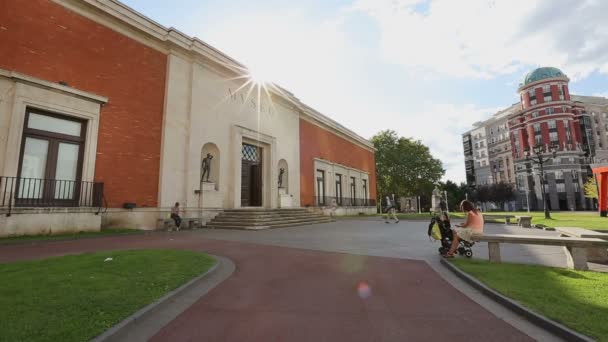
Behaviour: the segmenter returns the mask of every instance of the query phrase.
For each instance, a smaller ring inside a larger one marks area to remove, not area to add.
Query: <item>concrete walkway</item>
[[[331,224],[297,227],[256,232],[212,230],[106,238],[0,247],[0,262],[37,258],[102,250],[146,248],[172,248],[198,250],[228,257],[237,263],[235,273],[163,328],[153,339],[157,341],[182,340],[232,341],[390,341],[447,339],[458,341],[523,341],[532,339],[511,325],[515,319],[486,309],[470,298],[449,283],[434,269],[433,260],[437,261],[436,248],[426,237],[425,222],[412,222],[388,225],[372,221],[340,221]],[[518,327],[536,339],[551,339],[540,332]]]

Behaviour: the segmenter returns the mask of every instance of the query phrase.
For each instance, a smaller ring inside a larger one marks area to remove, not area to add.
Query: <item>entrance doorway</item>
[[[242,143],[241,188],[241,207],[257,207],[262,206],[262,153],[263,149],[257,146],[245,143]]]

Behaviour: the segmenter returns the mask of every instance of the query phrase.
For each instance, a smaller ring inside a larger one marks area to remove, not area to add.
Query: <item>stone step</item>
[[[313,216],[287,216],[281,217],[265,218],[255,217],[245,218],[229,216],[216,217],[212,220],[215,222],[268,222],[289,220],[310,219],[320,219],[326,217],[321,215],[317,215]]]
[[[224,210],[224,213],[228,214],[239,215],[263,214],[271,214],[275,215],[284,214],[305,214],[310,212],[304,209],[300,210],[289,210],[285,209],[281,210],[236,210],[230,209],[228,210]]]
[[[221,213],[215,217],[227,218],[227,217],[231,218],[250,219],[278,219],[288,217],[311,217],[322,216],[322,214],[310,213],[284,213],[276,215],[274,214],[260,214],[238,215],[234,215],[230,213]]]
[[[322,220],[318,220],[306,222],[292,223],[272,225],[260,226],[236,226],[238,225],[230,226],[226,226],[220,225],[220,226],[212,224],[211,222],[204,227],[214,229],[223,229],[246,230],[261,230],[277,228],[293,227],[294,226],[309,225],[325,223],[333,222],[336,220],[327,219]]]
[[[255,211],[264,212],[274,212],[301,211],[307,211],[307,209],[305,208],[237,208],[233,209],[226,209],[223,211],[228,212],[257,212]]]
[[[288,219],[284,220],[262,221],[223,221],[213,220],[208,223],[208,225],[229,226],[271,226],[285,224],[306,222],[325,221],[331,221],[331,218],[307,218],[305,219]]]

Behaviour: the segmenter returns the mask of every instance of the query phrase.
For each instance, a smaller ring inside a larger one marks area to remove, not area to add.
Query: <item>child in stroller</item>
[[[436,225],[438,226],[440,234],[440,241],[441,245],[438,250],[441,255],[446,254],[450,249],[452,242],[453,237],[453,233],[448,213],[444,211],[439,212],[431,213],[432,217],[428,229],[428,234],[430,238],[432,235],[433,226]],[[473,254],[471,247],[475,244],[461,239],[458,246],[457,251],[458,254],[471,258]]]

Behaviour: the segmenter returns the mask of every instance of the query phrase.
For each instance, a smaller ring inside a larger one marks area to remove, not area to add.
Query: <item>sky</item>
[[[195,36],[225,53],[250,68],[252,72],[289,90],[305,103],[368,139],[381,130],[392,129],[402,136],[421,141],[429,147],[434,157],[442,160],[446,173],[443,180],[465,181],[461,134],[470,129],[473,123],[484,119],[518,101],[517,87],[524,75],[538,66],[557,66],[571,79],[570,88],[573,94],[608,96],[608,25],[604,16],[608,11],[608,0],[309,0],[303,1],[255,0],[121,0],[127,5],[167,27],[173,27],[190,36]]]

